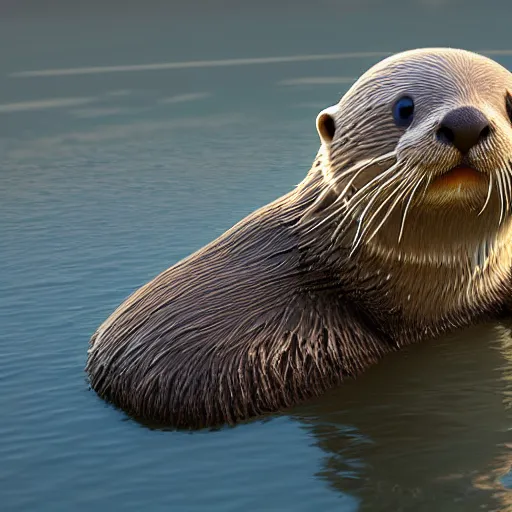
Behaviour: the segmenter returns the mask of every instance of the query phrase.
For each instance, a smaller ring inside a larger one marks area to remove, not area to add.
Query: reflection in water
[[[126,115],[133,114],[137,112],[135,109],[115,107],[93,107],[87,108],[70,110],[68,114],[80,119],[90,119],[121,115]]]
[[[201,116],[158,121],[147,121],[143,120],[127,123],[108,124],[88,130],[75,131],[53,136],[45,136],[31,140],[29,143],[21,143],[17,145],[10,143],[4,148],[0,139],[0,146],[10,159],[20,162],[38,158],[63,158],[82,153],[89,154],[93,145],[107,141],[115,141],[162,133],[169,134],[187,129],[202,128],[218,129],[240,122],[240,117],[235,114],[213,116]]]
[[[242,66],[305,62],[324,61],[346,59],[357,59],[371,57],[380,58],[388,56],[393,52],[372,51],[370,52],[350,52],[330,54],[275,56],[266,57],[208,60],[176,62],[168,62],[148,64],[119,65],[115,66],[96,66],[80,68],[52,69],[14,72],[9,74],[10,78],[68,76],[124,72],[155,71],[185,69]]]
[[[64,108],[78,106],[92,103],[98,99],[94,97],[79,97],[75,98],[55,98],[39,100],[0,104],[0,113],[24,112],[28,111],[52,109],[57,108]]]
[[[347,84],[352,85],[357,79],[356,77],[334,76],[326,76],[322,77],[316,76],[312,76],[310,77],[306,77],[287,79],[279,81],[277,85],[286,86],[307,86],[328,85]]]
[[[470,329],[435,342],[419,344],[386,359],[355,381],[349,382],[312,403],[294,410],[294,416],[310,429],[317,445],[326,452],[323,469],[317,476],[328,481],[333,488],[358,498],[361,503],[360,510],[385,511],[431,511],[512,510],[512,494],[501,480],[512,466],[512,453],[510,449],[512,358],[512,338],[510,328],[503,325],[486,325]]]
[[[160,99],[158,103],[165,104],[183,103],[185,102],[194,101],[207,98],[211,96],[211,93],[205,92],[201,92],[197,93],[193,93],[179,94],[173,96]]]

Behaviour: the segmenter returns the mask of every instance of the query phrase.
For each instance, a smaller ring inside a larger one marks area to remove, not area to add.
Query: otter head
[[[449,257],[457,258],[467,252],[473,254],[483,244],[492,244],[509,222],[512,197],[512,74],[494,61],[470,52],[452,49],[422,49],[397,54],[378,63],[356,82],[338,104],[323,111],[317,116],[317,127],[322,144],[319,154],[325,181],[341,201],[337,201],[341,215],[334,230],[336,236],[350,236],[353,250],[360,246],[370,247],[384,254],[401,254],[404,259],[423,257],[444,261]]]

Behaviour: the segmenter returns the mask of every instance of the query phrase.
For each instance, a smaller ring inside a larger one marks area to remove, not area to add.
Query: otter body
[[[509,299],[512,262],[512,227],[509,208],[512,195],[512,149],[511,106],[512,77],[509,72],[489,59],[462,50],[430,49],[405,52],[382,61],[360,78],[338,104],[320,113],[316,121],[322,144],[312,168],[296,189],[252,214],[205,247],[165,271],[128,298],[92,335],[86,371],[96,393],[138,418],[180,427],[196,428],[236,422],[293,405],[355,376],[387,353],[408,344],[497,315]]]

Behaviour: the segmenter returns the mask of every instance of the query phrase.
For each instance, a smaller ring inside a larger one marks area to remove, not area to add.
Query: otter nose
[[[437,132],[437,139],[444,143],[452,145],[458,149],[461,153],[465,154],[474,146],[489,135],[490,129],[487,119],[481,111],[473,107],[466,106],[455,109],[449,112],[442,120]]]

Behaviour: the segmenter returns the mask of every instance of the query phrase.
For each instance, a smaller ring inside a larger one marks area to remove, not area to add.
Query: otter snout
[[[443,118],[437,131],[437,136],[438,140],[445,144],[454,146],[463,154],[468,153],[470,149],[488,136],[490,132],[490,128],[488,120],[482,112],[474,107],[468,106],[464,106],[451,111]]]

